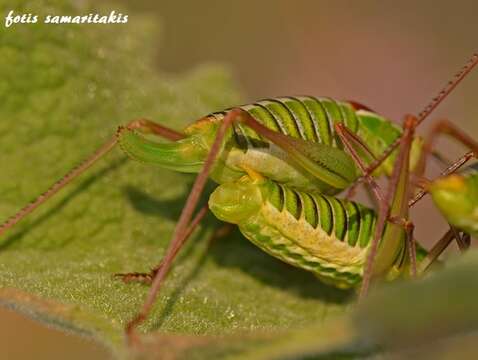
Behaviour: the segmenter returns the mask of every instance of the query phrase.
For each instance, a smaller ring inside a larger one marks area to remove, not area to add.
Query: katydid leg
[[[405,217],[408,217],[408,210],[402,205],[394,205],[396,211],[390,212],[390,202],[393,198],[389,191],[394,191],[395,187],[389,187],[388,201],[383,195],[378,185],[370,174],[366,174],[366,165],[362,159],[358,154],[357,147],[366,148],[361,139],[349,131],[346,127],[341,124],[336,124],[336,131],[352,157],[363,173],[363,177],[368,184],[379,205],[379,215],[377,229],[382,233],[385,223],[379,223],[388,221],[404,228],[406,233],[407,250],[410,257],[411,272],[414,277],[416,274],[416,253],[415,244],[413,238],[413,233],[414,225]],[[398,185],[400,180],[402,189],[400,196],[400,190],[394,199],[394,203],[406,203],[408,200],[408,168],[410,148],[415,125],[413,117],[407,117],[404,126],[404,132],[405,144],[401,146],[400,152],[401,158],[396,160],[406,164],[396,164],[392,175],[391,182]],[[366,271],[372,272],[372,265],[367,265],[374,262],[378,248],[378,239],[376,244],[372,243],[364,274],[364,281],[362,289],[365,285],[365,293],[370,278]],[[385,213],[387,217],[383,220],[380,215]],[[394,170],[398,168],[401,170]]]
[[[139,272],[125,273],[120,273],[114,274],[114,276],[122,279],[126,283],[134,281],[142,282],[150,285],[154,277],[162,267],[164,262],[162,260],[158,265],[153,268],[150,272],[144,273]],[[204,205],[198,212],[194,218],[175,249],[174,258],[183,246],[186,242],[190,236],[208,212],[208,206]]]
[[[155,135],[172,141],[176,141],[181,139],[185,137],[183,134],[175,130],[171,129],[153,121],[146,119],[142,118],[140,119],[134,120],[128,123],[125,127],[132,130],[137,130],[143,133],[150,133]]]
[[[451,243],[455,237],[455,233],[454,229],[450,227],[450,228],[444,235],[430,250],[427,255],[422,261],[418,270],[421,273],[426,271],[432,263],[434,263],[443,252]]]
[[[363,175],[362,179],[368,183],[370,192],[369,195],[374,196],[376,201],[379,203],[384,199],[381,189],[374,179],[369,175],[366,174],[366,165],[362,159],[358,154],[356,148],[359,147],[366,150],[372,158],[375,158],[364,142],[358,136],[347,129],[344,125],[339,123],[335,125],[336,131],[342,141],[356,163],[364,174]],[[406,219],[391,216],[387,220],[392,223],[403,227],[410,239],[413,233],[414,225]],[[347,196],[354,190],[354,188],[348,192],[350,193]],[[411,259],[413,264],[415,259]]]
[[[427,270],[439,257],[448,247],[452,243],[453,239],[456,239],[461,251],[465,251],[470,245],[471,238],[469,234],[464,233],[460,236],[459,230],[450,225],[450,228],[434,246],[430,250],[424,260],[420,263],[419,272],[421,273]]]
[[[149,272],[141,273],[142,272],[122,273],[114,274],[114,277],[118,277],[126,283],[133,282],[139,282],[150,285],[155,276],[164,264],[164,259]],[[204,217],[208,212],[208,206],[204,205],[198,212],[192,221],[187,231],[183,237],[181,242],[175,250],[174,257],[175,257],[189,238],[189,237]],[[234,227],[232,224],[226,224],[216,229],[210,237],[209,240],[209,246],[211,246],[217,239],[222,238],[229,234]]]
[[[191,218],[199,200],[199,198],[204,188],[215,160],[220,150],[222,142],[227,131],[234,121],[242,120],[241,117],[245,112],[240,109],[232,109],[224,118],[216,134],[215,139],[212,145],[202,168],[196,178],[176,226],[170,243],[158,271],[153,278],[151,287],[140,311],[126,326],[126,333],[130,344],[137,341],[135,334],[135,328],[144,321],[150,312],[165,278],[180,247],[190,226]]]
[[[245,112],[242,118],[243,123],[282,149],[303,169],[316,178],[338,189],[344,189],[357,179],[353,160],[345,153],[341,149],[320,143],[307,141],[296,138],[271,130],[256,120],[249,114],[249,113]]]
[[[369,185],[371,189],[373,194],[378,202],[383,202],[384,197],[379,186],[376,182],[371,175],[366,173],[367,169],[366,165],[359,154],[357,149],[357,145],[361,147],[370,151],[363,141],[354,134],[347,129],[344,125],[340,123],[335,123],[335,129],[337,134],[344,145],[347,149],[355,163],[360,169],[363,172],[362,177]],[[374,158],[372,153],[370,152],[372,158]]]

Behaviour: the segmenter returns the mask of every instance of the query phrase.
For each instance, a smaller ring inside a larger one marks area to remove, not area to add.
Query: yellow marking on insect
[[[444,178],[438,179],[432,183],[431,183],[430,187],[433,189],[436,189],[452,191],[459,191],[463,190],[466,185],[465,182],[464,178],[461,176],[456,174],[452,174]]]
[[[245,171],[249,177],[250,178],[254,181],[252,182],[263,182],[265,179],[265,177],[251,167],[245,164],[238,166]]]
[[[262,209],[263,216],[271,226],[277,228],[283,236],[288,238],[297,246],[303,249],[312,257],[320,259],[322,263],[341,272],[346,272],[362,274],[363,266],[366,256],[367,248],[351,247],[346,241],[342,241],[336,238],[334,230],[330,236],[318,226],[315,230],[302,216],[298,221],[293,215],[286,211],[279,212],[273,205],[267,203]]]
[[[206,116],[197,120],[190,124],[185,128],[183,132],[188,135],[204,131],[204,129],[211,125],[213,123],[217,123],[221,120],[216,119],[214,116]]]
[[[310,175],[300,170],[291,162],[286,159],[287,155],[274,145],[271,145],[267,151],[260,149],[248,149],[245,153],[241,150],[235,149],[230,150],[225,161],[226,166],[237,171],[243,172],[244,165],[257,171],[263,176],[276,181],[287,186],[293,186],[305,191],[317,191],[317,181]]]

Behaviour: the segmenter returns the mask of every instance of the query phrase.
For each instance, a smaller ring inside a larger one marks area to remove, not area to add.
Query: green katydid
[[[421,141],[412,139],[415,123],[406,126],[406,135],[400,136],[402,131],[391,122],[357,103],[336,101],[328,98],[300,97],[290,97],[267,100],[212,114],[197,121],[180,133],[148,120],[136,120],[118,129],[116,135],[87,160],[69,173],[45,193],[0,226],[1,235],[92,165],[118,143],[124,151],[134,159],[182,172],[199,173],[184,208],[161,266],[155,268],[151,275],[152,285],[147,299],[139,314],[127,325],[128,335],[146,317],[156,297],[163,280],[176,254],[190,233],[206,213],[204,208],[192,219],[200,195],[209,176],[219,184],[239,186],[244,176],[255,174],[286,187],[312,196],[316,193],[336,194],[355,182],[360,175],[359,166],[368,182],[373,182],[368,174],[377,175],[383,173],[391,175],[393,180],[386,197],[377,193],[381,206],[373,238],[369,237],[370,248],[363,252],[369,259],[363,261],[363,289],[365,294],[371,275],[388,275],[399,257],[406,253],[413,255],[413,248],[405,249],[401,227],[386,225],[387,219],[406,220],[406,202],[408,190],[408,167],[419,159]],[[478,62],[476,54],[467,66],[433,104],[433,109]],[[140,133],[150,133],[169,139],[172,143],[156,143],[144,138]],[[403,145],[401,151],[390,156],[393,147],[401,141]],[[379,242],[386,228],[395,235],[384,235],[384,241]],[[353,142],[354,136],[361,138],[363,142]],[[334,212],[332,216],[336,221],[340,216]],[[395,198],[390,209],[391,198],[395,192]],[[430,111],[415,122],[421,122]],[[346,212],[345,217],[350,222],[350,214]],[[332,276],[331,283],[340,286],[340,282],[334,282]],[[387,155],[375,161],[385,151]],[[345,144],[351,155],[343,150]],[[401,190],[396,192],[397,185]]]

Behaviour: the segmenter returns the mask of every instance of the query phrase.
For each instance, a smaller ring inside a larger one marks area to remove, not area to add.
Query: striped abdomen
[[[239,106],[257,120],[270,129],[293,137],[334,146],[338,143],[334,128],[334,123],[343,122],[351,131],[356,132],[358,127],[358,119],[355,110],[351,104],[334,100],[329,98],[317,98],[310,96],[300,96],[296,97],[284,97],[262,100],[252,104]],[[236,125],[234,129],[237,142],[242,146],[257,146],[261,143],[269,143],[253,130],[243,125]],[[217,119],[222,119],[227,111],[211,114]]]
[[[305,220],[312,228],[317,229],[319,228],[329,236],[334,236],[338,240],[346,243],[352,247],[358,246],[362,248],[366,247],[369,243],[373,230],[373,226],[375,219],[374,211],[356,202],[316,193],[311,194],[294,190],[285,186],[272,182],[270,182],[265,200],[272,205],[280,212],[286,212],[293,216],[296,220]]]
[[[237,224],[244,235],[252,242],[271,255],[297,267],[313,272],[324,281],[338,287],[344,288],[354,286],[361,281],[367,251],[374,231],[376,216],[372,210],[353,202],[315,193],[313,194],[297,191],[271,181],[265,181],[258,184],[243,180],[237,183],[226,184],[219,186],[210,198],[209,205],[214,214],[222,220]]]

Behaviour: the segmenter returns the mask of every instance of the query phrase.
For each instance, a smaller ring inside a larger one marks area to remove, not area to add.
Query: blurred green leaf
[[[399,349],[421,347],[424,354],[426,348],[432,353],[437,353],[434,343],[440,339],[442,348],[450,348],[463,340],[451,338],[463,335],[468,336],[463,342],[469,342],[468,334],[472,334],[478,330],[478,309],[477,305],[478,291],[478,250],[472,250],[456,259],[447,262],[445,269],[440,269],[419,280],[394,283],[377,289],[357,310],[355,317],[359,332],[363,338],[378,344]]]
[[[45,14],[86,14],[99,11],[79,2],[52,1],[17,1],[8,5],[16,11],[41,15],[38,23],[1,27],[0,60],[0,162],[0,218],[6,218],[46,189],[112,135],[118,125],[139,117],[147,117],[178,129],[202,115],[238,103],[239,97],[227,72],[220,66],[203,66],[186,74],[173,76],[155,72],[153,63],[154,43],[157,33],[152,19],[129,13],[129,23],[122,25],[45,25],[40,20]],[[48,324],[97,339],[119,354],[123,345],[123,327],[140,307],[148,288],[140,284],[125,284],[112,278],[116,272],[147,271],[161,259],[190,187],[192,177],[128,161],[118,149],[0,239],[0,301]],[[347,320],[332,320],[344,312],[351,294],[322,285],[310,274],[290,267],[266,255],[249,243],[237,232],[209,246],[208,239],[219,223],[210,217],[202,225],[176,263],[153,312],[141,330],[150,334],[147,342],[152,349],[182,354],[187,358],[222,357],[268,358],[310,349],[332,348],[348,341],[352,333]],[[332,318],[330,327],[322,324]]]

